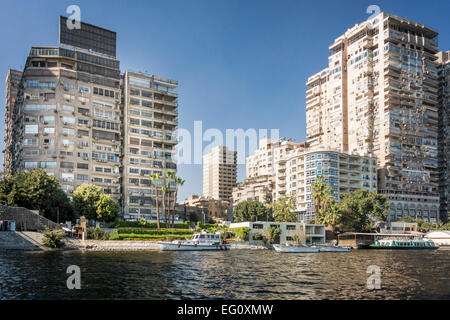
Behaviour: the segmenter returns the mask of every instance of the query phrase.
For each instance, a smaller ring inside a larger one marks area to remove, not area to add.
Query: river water
[[[349,253],[284,254],[268,250],[233,250],[225,252],[93,252],[69,251],[33,252],[0,252],[0,299],[450,299],[450,250],[416,251],[393,251],[355,250]],[[69,265],[78,265],[81,270],[81,290],[69,290],[66,285],[67,277],[66,270]],[[372,265],[379,266],[381,273],[381,290],[371,290],[367,289],[367,268]]]

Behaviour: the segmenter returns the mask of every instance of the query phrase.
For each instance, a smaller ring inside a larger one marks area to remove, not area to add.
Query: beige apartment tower
[[[74,33],[65,26],[65,18],[60,16],[60,47],[31,47],[23,72],[11,70],[7,75],[6,141],[4,169],[7,174],[27,169],[40,168],[55,176],[69,197],[78,186],[84,183],[91,183],[101,187],[103,192],[109,195],[121,206],[123,219],[136,220],[143,218],[153,220],[156,215],[154,189],[149,176],[157,172],[160,176],[160,184],[167,182],[164,178],[167,171],[177,171],[173,156],[177,141],[175,133],[178,123],[177,81],[139,73],[127,72],[121,76],[120,64],[115,55],[116,33],[108,30],[83,23],[80,30]]]
[[[223,146],[217,146],[212,149],[210,153],[203,156],[203,196],[210,197],[217,200],[231,200],[233,188],[236,186],[237,172],[237,152],[228,150],[228,148]]]
[[[375,156],[378,161],[378,191],[389,196],[389,220],[395,220],[407,215],[431,221],[437,221],[439,204],[437,158],[438,90],[439,86],[437,70],[438,32],[428,27],[390,14],[381,13],[375,17],[355,26],[348,30],[331,45],[327,68],[310,77],[307,82],[306,98],[307,138],[311,146],[320,146],[353,154]]]
[[[154,187],[149,175],[158,174],[160,178],[159,187],[164,183],[170,183],[171,189],[175,188],[173,181],[165,181],[166,173],[170,171],[176,172],[177,167],[173,158],[177,141],[176,136],[176,130],[178,123],[178,96],[175,90],[178,85],[177,81],[161,78],[156,76],[130,72],[126,72],[123,79],[123,122],[124,126],[123,135],[124,139],[123,156],[124,171],[123,172],[124,218],[128,220],[136,220],[143,218],[150,220],[156,220],[156,197]],[[162,196],[160,192],[158,200],[162,201]],[[159,207],[162,215],[162,202]]]

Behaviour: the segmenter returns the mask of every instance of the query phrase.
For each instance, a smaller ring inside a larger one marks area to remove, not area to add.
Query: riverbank
[[[39,250],[76,250],[99,251],[159,251],[159,246],[156,241],[146,240],[83,240],[72,238],[64,238],[65,246],[59,249],[51,249],[43,246],[43,234],[38,232],[0,232],[0,250],[20,250],[24,251]],[[261,245],[250,244],[247,242],[230,242],[231,249],[261,250],[268,249],[268,247]]]

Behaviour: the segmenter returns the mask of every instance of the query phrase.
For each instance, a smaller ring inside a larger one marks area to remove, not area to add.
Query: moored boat
[[[215,234],[204,232],[195,233],[190,240],[173,240],[172,242],[166,241],[158,241],[159,246],[161,251],[198,251],[209,250],[222,251],[230,250],[230,245],[222,241],[220,233],[215,233]]]
[[[384,239],[382,240],[378,240],[373,244],[368,247],[371,249],[400,249],[405,250],[407,249],[412,250],[435,249],[440,248],[431,240],[413,239],[415,240],[391,239]]]
[[[273,246],[276,252],[293,253],[315,253],[319,252],[319,248],[317,247],[298,246],[286,245],[275,245],[277,244],[273,245]]]

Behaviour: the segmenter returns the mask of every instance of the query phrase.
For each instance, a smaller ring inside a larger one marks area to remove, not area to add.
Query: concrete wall
[[[12,220],[16,222],[16,229],[24,231],[27,230],[43,230],[47,228],[54,229],[61,228],[58,224],[36,213],[31,210],[21,207],[12,207],[0,205],[0,221],[5,220]]]

